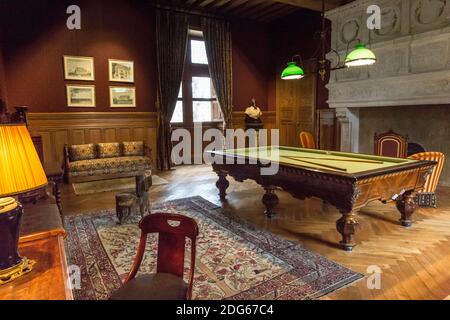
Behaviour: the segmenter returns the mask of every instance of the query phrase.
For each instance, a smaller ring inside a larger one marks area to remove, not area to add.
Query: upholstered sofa
[[[151,149],[145,145],[143,141],[136,141],[132,142],[87,144],[67,146],[64,147],[65,161],[65,180],[70,183],[110,179],[135,176],[147,170],[151,170]]]

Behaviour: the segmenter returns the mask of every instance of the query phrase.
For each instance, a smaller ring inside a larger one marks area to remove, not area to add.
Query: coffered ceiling
[[[308,9],[316,11],[321,11],[322,5],[322,0],[171,0],[169,1],[157,1],[162,4],[179,7],[185,9],[202,11],[215,14],[250,19],[265,22],[270,22],[283,17],[300,9]],[[325,6],[326,10],[332,9],[344,4],[353,0],[325,0]]]

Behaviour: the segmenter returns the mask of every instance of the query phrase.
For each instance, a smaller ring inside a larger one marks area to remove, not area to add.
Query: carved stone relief
[[[382,29],[371,33],[372,49],[377,57],[377,64],[367,67],[344,69],[332,72],[329,86],[330,92],[330,106],[342,106],[342,101],[358,101],[373,100],[374,105],[386,105],[388,99],[394,106],[397,98],[402,105],[407,97],[421,97],[420,102],[427,101],[431,103],[437,103],[438,96],[442,98],[442,103],[449,103],[444,98],[448,93],[438,71],[448,71],[450,75],[450,28],[445,28],[446,24],[450,25],[450,0],[357,0],[327,13],[327,17],[332,21],[332,28],[341,46],[340,51],[341,55],[345,55],[346,47],[342,48],[344,43],[368,34],[365,24],[364,18],[368,4],[378,4],[382,9]],[[409,99],[412,105],[419,104],[413,99]]]
[[[411,10],[411,28],[413,33],[425,32],[426,31],[441,27],[448,26],[450,21],[448,15],[450,7],[448,0],[415,0],[412,5]]]
[[[377,56],[377,62],[374,66],[339,70],[331,72],[331,79],[327,87],[329,91],[329,106],[337,110],[337,117],[340,125],[341,143],[341,150],[357,152],[359,144],[360,110],[367,107],[380,107],[426,105],[448,105],[450,101],[450,0],[356,0],[327,12],[326,17],[332,21],[332,45],[344,56],[350,39],[359,38],[370,46]],[[367,7],[373,4],[379,5],[382,10],[382,25],[380,30],[369,31],[366,27]],[[359,22],[357,29],[355,21]]]
[[[375,37],[387,37],[399,33],[401,24],[401,16],[399,7],[395,6],[389,6],[387,7],[382,7],[381,18],[381,29],[375,29],[373,32]]]
[[[360,32],[360,22],[356,19],[351,19],[344,23],[343,23],[340,29],[340,41],[344,44],[346,45],[354,41],[359,38]]]
[[[434,23],[442,17],[444,12],[445,7],[447,4],[447,0],[421,0],[416,2],[415,6],[413,8],[413,13],[414,21],[420,24],[429,24]]]

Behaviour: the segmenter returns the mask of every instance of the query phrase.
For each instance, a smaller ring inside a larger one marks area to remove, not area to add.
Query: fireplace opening
[[[408,157],[412,155],[424,152],[426,152],[426,150],[421,144],[413,142],[409,142],[408,140],[408,146],[407,153]]]
[[[359,141],[357,142],[358,146],[352,145],[355,151],[369,154],[373,153],[374,147],[374,134],[391,130],[408,138],[408,155],[424,151],[431,152],[441,152],[446,155],[450,155],[450,105],[420,105],[416,106],[367,107],[360,108],[355,112],[356,118],[353,122],[353,130],[358,129]],[[441,175],[439,183],[442,186],[450,186],[450,159],[444,163],[444,169]]]

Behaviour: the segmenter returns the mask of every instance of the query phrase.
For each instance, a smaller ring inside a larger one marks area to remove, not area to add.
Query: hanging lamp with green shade
[[[336,66],[331,66],[331,60],[327,58],[326,49],[328,45],[327,42],[330,35],[329,28],[326,27],[326,23],[325,0],[321,0],[322,6],[321,14],[322,20],[321,29],[316,34],[320,40],[320,45],[321,53],[319,57],[315,57],[309,60],[315,60],[317,69],[315,73],[319,74],[322,81],[326,81],[328,74],[332,71],[343,69],[347,67],[352,67],[373,65],[377,60],[377,59],[373,51],[366,47],[366,45],[356,38],[357,44],[353,50],[348,53],[348,48],[345,62],[341,65],[340,53],[333,49],[330,50],[337,55],[337,62]],[[302,79],[305,75],[304,69],[301,67],[301,63],[294,62],[295,57],[301,58],[301,55],[296,55],[283,71],[281,77],[282,80]]]
[[[298,63],[292,61],[287,64],[287,66],[283,71],[281,77],[281,79],[286,80],[302,79],[305,75],[303,68],[302,68],[296,64]]]
[[[345,60],[345,66],[349,67],[360,66],[372,65],[376,62],[376,58],[375,54],[371,50],[366,47],[366,45],[360,42],[355,47],[355,49],[350,52],[347,56]]]

